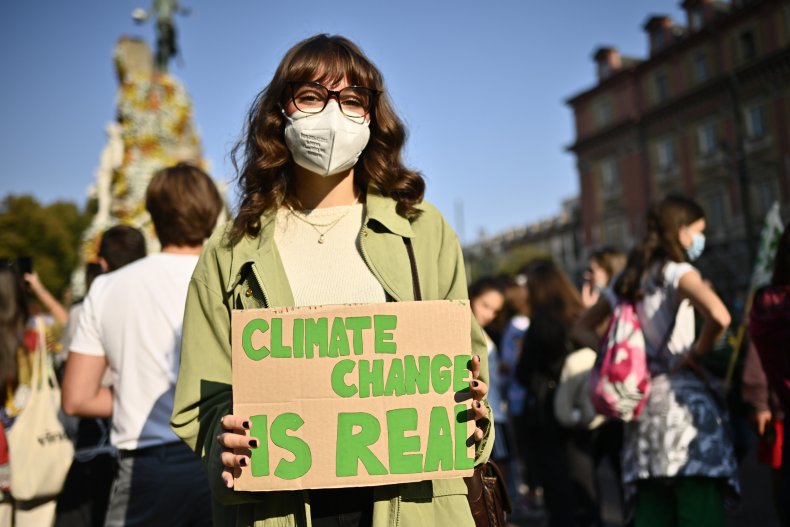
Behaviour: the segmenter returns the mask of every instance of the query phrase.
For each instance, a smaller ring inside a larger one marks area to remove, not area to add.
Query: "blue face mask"
[[[692,237],[692,243],[690,247],[686,248],[687,257],[690,262],[698,259],[702,254],[705,248],[705,243],[706,239],[703,233],[695,233]]]

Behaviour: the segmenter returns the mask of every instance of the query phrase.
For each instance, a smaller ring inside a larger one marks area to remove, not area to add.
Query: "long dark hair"
[[[0,267],[0,401],[5,401],[8,385],[14,386],[17,380],[17,353],[28,316],[28,309],[22,279],[17,269],[10,262],[4,262]]]
[[[527,286],[529,297],[530,310],[534,317],[540,317],[549,318],[567,327],[571,325],[584,309],[580,295],[565,272],[550,259],[539,259],[531,262],[526,268]]]
[[[774,266],[771,285],[778,286],[790,285],[790,222],[785,227],[784,231],[779,240],[777,250],[775,257]]]
[[[615,283],[614,290],[618,297],[631,301],[637,301],[644,295],[641,286],[643,276],[656,263],[664,264],[668,261],[681,262],[686,260],[685,251],[679,239],[679,231],[681,227],[687,226],[705,217],[704,211],[698,203],[690,198],[676,194],[670,194],[656,205],[651,206],[647,214],[646,232],[642,242],[630,252],[626,266]]]
[[[245,234],[255,236],[260,230],[260,214],[286,203],[298,208],[291,187],[291,156],[284,140],[285,120],[281,112],[286,103],[288,81],[316,80],[324,84],[335,84],[345,79],[352,85],[365,86],[379,91],[370,118],[370,140],[355,166],[354,175],[355,183],[365,192],[371,184],[380,194],[396,199],[398,213],[412,217],[418,214],[416,207],[423,199],[425,184],[421,174],[404,167],[401,152],[406,139],[405,127],[395,113],[384,88],[383,77],[376,67],[353,42],[343,37],[320,34],[298,43],[287,52],[279,65],[271,82],[256,97],[248,113],[243,136],[232,150],[231,158],[238,175],[241,202],[230,233],[230,243],[237,243]]]

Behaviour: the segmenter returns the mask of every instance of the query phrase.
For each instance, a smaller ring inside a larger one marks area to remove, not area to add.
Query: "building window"
[[[778,201],[779,197],[775,183],[773,180],[761,181],[756,186],[756,213],[760,215],[760,218],[766,214],[775,201]]]
[[[625,245],[625,219],[621,218],[610,218],[604,221],[604,243],[617,247],[621,247]]]
[[[598,102],[595,108],[596,112],[596,121],[598,126],[601,127],[607,125],[612,122],[613,116],[613,108],[612,101],[608,98],[604,98]]]
[[[698,5],[698,7],[692,9],[689,14],[689,23],[691,30],[696,31],[700,30],[704,24],[704,15],[702,7]]]
[[[718,145],[716,131],[714,123],[701,126],[698,130],[698,140],[699,152],[701,156],[711,156],[717,151]]]
[[[747,137],[752,140],[762,139],[766,133],[765,120],[762,106],[756,105],[750,107],[745,110],[745,120]]]
[[[708,201],[706,209],[706,223],[709,229],[714,232],[725,229],[726,213],[724,199],[724,197],[720,192],[712,195]]]
[[[601,181],[602,191],[605,198],[612,198],[619,195],[619,172],[616,158],[608,158],[603,160],[601,166]]]
[[[666,73],[657,73],[654,79],[655,85],[655,93],[657,102],[661,102],[665,100],[669,97],[669,81],[668,77]]]
[[[754,31],[750,30],[746,30],[741,32],[738,37],[738,41],[739,57],[741,61],[747,61],[756,57],[756,39]]]
[[[709,76],[708,63],[708,59],[706,53],[700,53],[695,55],[693,59],[693,72],[695,80],[699,83],[708,80]]]
[[[611,65],[608,59],[601,59],[598,64],[599,72],[599,76],[601,79],[605,79],[609,77],[613,73]]]
[[[668,172],[674,170],[676,163],[676,155],[674,142],[670,138],[657,143],[657,153],[658,169],[663,172]]]
[[[657,29],[651,34],[651,49],[654,53],[660,51],[664,47],[666,43],[666,39],[665,32],[663,28]]]

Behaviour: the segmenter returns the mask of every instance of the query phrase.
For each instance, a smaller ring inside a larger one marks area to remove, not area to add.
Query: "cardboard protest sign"
[[[282,490],[377,485],[472,475],[474,421],[468,420],[471,347],[469,304],[459,301],[428,301],[233,311],[232,318],[232,353],[234,414],[251,417],[249,435],[258,439],[259,447],[252,450],[251,467],[244,467],[234,485],[235,490]]]

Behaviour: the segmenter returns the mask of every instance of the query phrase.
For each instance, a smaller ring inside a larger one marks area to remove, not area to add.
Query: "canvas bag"
[[[637,418],[646,404],[650,388],[650,373],[648,367],[645,340],[641,324],[637,316],[635,303],[620,301],[616,306],[601,344],[595,365],[591,371],[589,383],[591,400],[596,411],[601,415],[627,421],[631,421]]]
[[[41,320],[36,318],[37,340],[36,350],[33,354],[30,393],[27,403],[8,433],[9,458],[11,469],[11,493],[16,500],[23,501],[56,496],[60,493],[73,460],[74,448],[58,417],[60,405],[60,391],[54,370],[47,356],[45,331]]]

